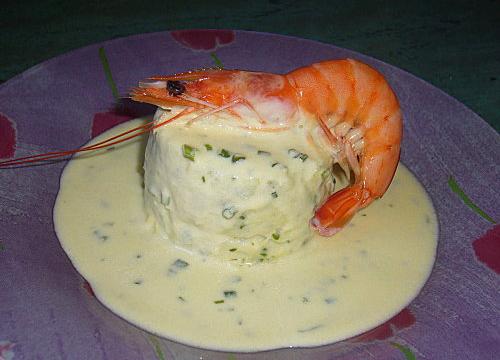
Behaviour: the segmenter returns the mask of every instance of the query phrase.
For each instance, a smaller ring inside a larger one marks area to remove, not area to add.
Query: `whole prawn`
[[[176,105],[186,106],[193,109],[208,109],[205,114],[221,111],[231,111],[237,115],[247,110],[256,114],[260,124],[256,126],[245,125],[249,128],[265,131],[276,131],[292,125],[293,115],[300,111],[314,118],[322,130],[332,154],[343,167],[354,174],[354,180],[351,185],[329,196],[326,201],[317,208],[310,222],[311,226],[324,236],[331,236],[343,228],[359,209],[366,207],[374,200],[382,196],[390,185],[399,161],[402,126],[401,112],[396,96],[382,75],[368,65],[352,59],[324,61],[294,70],[284,75],[233,70],[212,70],[188,72],[170,76],[159,76],[151,78],[153,82],[144,84],[132,91],[132,99],[165,107]],[[277,112],[282,116],[273,116]]]
[[[382,75],[368,65],[352,59],[324,61],[300,68],[283,75],[235,70],[207,70],[193,71],[167,76],[154,76],[131,91],[131,99],[163,107],[184,106],[184,110],[173,118],[158,124],[150,123],[86,148],[62,152],[56,152],[0,162],[0,167],[50,159],[82,151],[89,151],[115,144],[154,129],[195,110],[200,114],[191,121],[221,111],[226,111],[243,120],[239,125],[255,131],[279,131],[292,127],[298,114],[313,117],[321,130],[328,151],[347,173],[354,175],[350,185],[332,194],[316,210],[310,222],[311,227],[324,236],[331,236],[343,228],[357,212],[384,194],[391,182],[399,161],[402,126],[401,112],[396,96]],[[251,123],[247,119],[253,117],[257,120]]]

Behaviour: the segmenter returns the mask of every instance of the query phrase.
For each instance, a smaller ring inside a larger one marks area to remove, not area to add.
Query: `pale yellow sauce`
[[[115,313],[146,330],[188,344],[205,348],[233,351],[254,351],[291,346],[311,346],[329,343],[359,334],[376,326],[396,314],[415,297],[430,274],[436,250],[437,221],[431,202],[422,187],[405,167],[401,165],[387,194],[357,215],[346,229],[329,239],[316,236],[300,250],[271,262],[264,262],[251,266],[230,264],[180,250],[154,232],[144,213],[142,162],[145,140],[136,140],[107,151],[81,156],[70,162],[64,171],[54,211],[55,227],[62,245],[78,271],[89,281],[97,297]],[[132,122],[117,127],[101,136],[106,137],[139,124]]]

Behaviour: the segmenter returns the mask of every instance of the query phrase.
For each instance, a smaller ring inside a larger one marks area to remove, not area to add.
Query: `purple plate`
[[[76,148],[107,128],[153,109],[125,102],[113,111],[114,99],[99,57],[99,48],[104,47],[118,92],[123,95],[140,80],[154,74],[171,73],[214,65],[211,53],[215,51],[225,67],[274,72],[286,72],[300,66],[326,59],[352,57],[372,65],[384,74],[400,99],[404,115],[404,136],[402,160],[417,176],[432,198],[438,214],[440,230],[437,260],[430,279],[418,297],[404,310],[386,323],[359,337],[328,346],[310,349],[284,349],[254,354],[231,354],[197,349],[150,335],[120,319],[100,304],[92,294],[91,290],[74,269],[59,244],[53,228],[52,211],[64,162],[0,171],[0,359],[248,359],[253,358],[306,359],[404,359],[405,355],[393,343],[405,346],[419,359],[494,359],[500,352],[499,318],[500,228],[465,204],[450,184],[450,176],[461,187],[470,199],[494,219],[500,219],[499,171],[500,147],[499,136],[486,122],[459,102],[434,87],[404,71],[369,57],[330,45],[281,35],[225,30],[201,30],[153,33],[115,40],[77,50],[35,66],[0,86],[0,158],[17,157],[43,152]]]

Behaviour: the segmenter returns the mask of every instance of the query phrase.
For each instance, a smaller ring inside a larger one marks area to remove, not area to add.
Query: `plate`
[[[437,260],[430,279],[417,299],[388,322],[359,337],[335,344],[311,349],[284,349],[256,354],[229,354],[193,348],[148,334],[122,320],[103,307],[93,296],[90,288],[75,271],[59,244],[53,228],[52,213],[64,161],[36,166],[0,170],[0,358],[30,359],[34,358],[109,359],[206,359],[293,358],[326,359],[336,356],[341,359],[375,358],[403,359],[404,355],[396,344],[406,347],[419,358],[489,359],[500,352],[499,319],[500,228],[491,221],[500,218],[500,196],[498,190],[500,147],[498,134],[478,116],[463,105],[438,89],[404,71],[364,55],[330,45],[302,39],[271,34],[228,30],[186,30],[138,35],[89,46],[55,58],[32,68],[0,86],[0,157],[23,156],[43,152],[76,148],[113,125],[153,111],[152,107],[134,104],[125,100],[117,106],[102,64],[103,48],[119,94],[124,94],[140,80],[154,74],[161,74],[214,66],[217,58],[227,67],[280,73],[324,59],[351,57],[368,63],[383,73],[398,95],[404,115],[404,136],[401,159],[416,175],[431,196],[438,215],[440,230]],[[463,190],[467,197],[490,216],[489,220],[465,203],[458,187]]]

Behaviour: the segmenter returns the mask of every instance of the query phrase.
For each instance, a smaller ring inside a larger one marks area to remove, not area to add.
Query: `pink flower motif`
[[[90,284],[86,281],[84,281],[82,285],[82,287],[90,296],[95,297],[95,294]]]
[[[6,117],[0,114],[0,133],[1,137],[0,146],[0,158],[10,158],[14,156],[16,145],[16,132],[13,123]]]
[[[389,338],[395,335],[399,331],[403,329],[407,328],[414,324],[416,320],[412,312],[407,308],[406,308],[389,320],[383,324],[369,331],[354,338],[353,341],[358,342],[370,342],[376,340],[384,340]]]
[[[134,118],[135,117],[126,113],[119,113],[115,111],[96,113],[94,116],[92,123],[91,135],[94,137],[115,126],[122,123]]]
[[[478,260],[485,264],[485,265],[498,274],[500,274],[500,225],[497,225],[485,233],[482,237],[478,239],[473,242],[473,246],[475,254]]]
[[[13,359],[14,355],[14,353],[12,350],[15,345],[15,344],[9,341],[0,341],[0,360],[9,360]]]
[[[234,31],[228,30],[210,30],[194,29],[192,30],[183,30],[170,32],[171,36],[178,42],[184,46],[195,50],[204,51],[213,51],[222,46],[232,43],[235,37]]]

